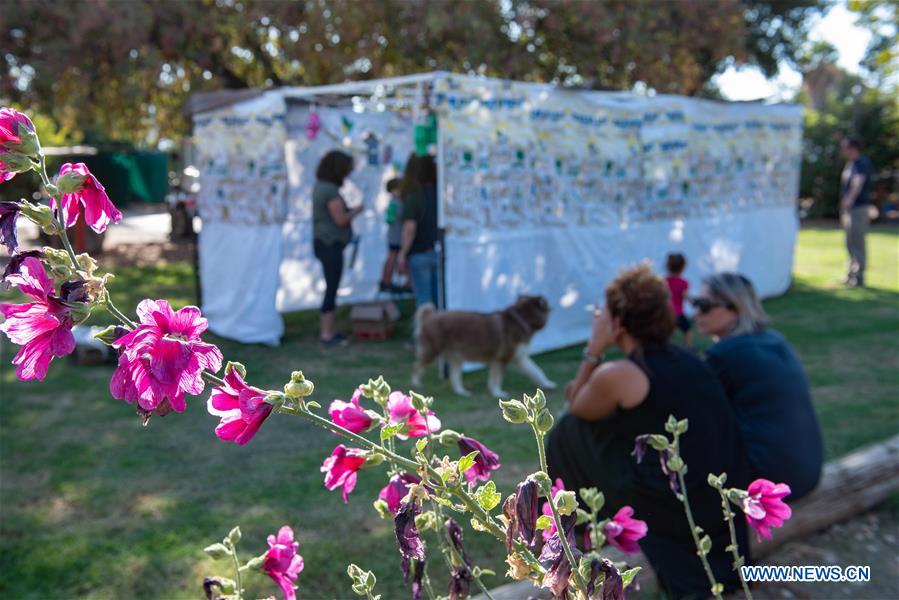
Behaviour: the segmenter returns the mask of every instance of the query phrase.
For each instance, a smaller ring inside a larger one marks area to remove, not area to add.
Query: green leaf
[[[458,464],[458,468],[460,473],[464,473],[475,465],[475,458],[479,453],[479,451],[474,451],[463,457],[459,459]]]
[[[314,401],[309,401],[305,403],[305,404],[307,408],[312,408],[319,409],[322,407],[321,406],[318,402]]]
[[[631,584],[634,580],[637,575],[643,568],[638,566],[627,570],[621,573],[622,581],[625,588]]]
[[[415,445],[416,449],[419,453],[423,452],[426,447],[428,443],[428,442],[427,438],[420,438],[416,443]]]
[[[500,494],[496,490],[495,485],[493,481],[488,481],[487,483],[481,486],[475,491],[474,495],[480,506],[489,512],[499,504],[502,498]]]
[[[549,529],[552,525],[553,521],[552,517],[545,515],[541,515],[536,522],[536,529],[541,530]]]
[[[405,426],[405,422],[391,425],[388,425],[382,428],[380,434],[380,438],[382,442],[388,440],[392,438],[402,431]]]

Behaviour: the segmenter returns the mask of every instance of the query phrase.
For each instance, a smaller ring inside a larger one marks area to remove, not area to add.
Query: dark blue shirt
[[[757,333],[738,335],[724,339],[707,350],[706,359],[719,378],[733,407],[754,476],[790,485],[793,499],[806,495],[818,484],[823,462],[823,447],[820,429],[812,402],[809,383],[797,356],[783,336],[771,329]]]
[[[868,205],[870,202],[869,196],[873,171],[873,164],[866,156],[862,155],[844,169],[844,174],[841,180],[841,196],[845,195],[848,191],[851,179],[856,175],[862,175],[864,178],[864,182],[860,192],[855,201],[853,206],[859,206]]]

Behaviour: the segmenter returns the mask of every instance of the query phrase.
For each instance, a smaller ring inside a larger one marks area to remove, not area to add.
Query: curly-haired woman
[[[724,550],[730,543],[717,492],[707,484],[707,474],[728,472],[727,484],[738,487],[748,485],[748,464],[727,398],[714,374],[696,355],[669,342],[675,326],[667,284],[645,264],[620,273],[606,288],[606,306],[595,314],[592,333],[577,375],[565,390],[569,408],[551,432],[547,448],[550,476],[561,478],[568,490],[595,486],[605,493],[608,516],[623,505],[632,505],[637,518],[647,521],[649,532],[639,545],[652,565],[666,594],[673,597],[705,597],[710,589],[682,508],[657,460],[646,458],[639,465],[631,455],[637,435],[662,432],[669,415],[689,420],[689,430],[680,440],[680,454],[690,469],[685,481],[694,517],[714,543],[708,558],[718,581],[729,588],[739,586],[738,576],[732,571],[731,558]],[[745,523],[736,523],[742,554],[747,555]],[[604,361],[604,353],[615,346],[626,355],[623,359]]]

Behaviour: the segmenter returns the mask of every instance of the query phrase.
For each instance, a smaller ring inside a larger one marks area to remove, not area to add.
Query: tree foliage
[[[732,63],[755,62],[770,72],[770,65],[793,52],[805,16],[818,5],[811,0],[718,0],[700,5],[692,0],[608,0],[589,2],[570,0],[381,0],[361,3],[355,0],[181,0],[85,0],[76,4],[47,0],[0,0],[0,98],[51,116],[59,128],[85,132],[85,139],[107,138],[156,144],[162,138],[177,138],[188,129],[181,108],[187,95],[194,91],[260,86],[311,85],[440,69],[604,89],[630,89],[639,82],[655,90],[693,95],[702,93],[711,76]]]

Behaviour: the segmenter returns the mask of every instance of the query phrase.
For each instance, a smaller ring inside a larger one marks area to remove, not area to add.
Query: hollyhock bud
[[[550,431],[554,423],[554,419],[552,415],[548,410],[544,408],[537,415],[534,421],[534,426],[537,431],[544,434]]]
[[[556,531],[555,520],[554,522],[552,510],[548,501],[542,505],[542,515],[550,517],[550,526],[542,531],[542,536],[544,541],[548,541]],[[554,498],[556,497],[558,493],[565,490],[563,481],[559,478],[557,478],[551,488],[548,495]]]
[[[647,534],[648,528],[645,521],[632,518],[634,512],[632,507],[624,506],[604,525],[603,532],[608,542],[613,546],[623,552],[630,554],[639,552],[638,540],[642,539]]]
[[[20,207],[18,203],[14,202],[0,201],[0,244],[6,245],[9,255],[14,255],[18,247],[16,222],[20,212]]]
[[[501,409],[503,418],[507,421],[513,424],[520,424],[526,422],[528,419],[528,412],[524,404],[517,400],[512,400],[506,401],[500,400],[499,405]]]
[[[303,557],[296,553],[299,545],[294,539],[294,534],[291,528],[285,524],[278,532],[277,536],[269,535],[267,539],[269,548],[265,554],[262,566],[263,571],[279,586],[286,600],[295,600],[297,587],[294,583],[304,568]]]
[[[97,233],[102,233],[110,223],[118,223],[123,216],[110,200],[103,186],[90,172],[84,163],[64,163],[60,169],[57,179],[57,187],[60,191],[65,228],[73,226],[78,221],[79,208],[83,206],[85,222]],[[57,206],[56,197],[51,197],[50,206],[55,210]]]
[[[38,156],[40,147],[33,123],[25,114],[8,107],[0,107],[0,148],[1,148],[27,156]]]
[[[23,201],[20,205],[21,214],[39,226],[43,231],[49,235],[54,235],[58,233],[58,228],[54,219],[54,214],[51,208],[42,204],[34,204]]]
[[[314,390],[314,385],[312,381],[306,380],[302,372],[300,371],[293,371],[290,382],[284,386],[284,391],[290,398],[298,399],[310,396]]]
[[[565,516],[574,514],[577,509],[577,501],[575,493],[571,491],[560,490],[554,497],[554,501],[559,514]]]
[[[396,515],[408,493],[411,485],[420,483],[421,479],[416,475],[408,473],[399,473],[392,476],[387,484],[379,493],[378,498],[382,500],[386,503],[387,508],[392,515]]]
[[[27,172],[34,168],[34,163],[25,155],[0,149],[0,183],[10,180],[17,174]]]
[[[415,525],[415,517],[420,511],[416,503],[411,501],[405,503],[397,513],[394,520],[396,537],[400,553],[405,559],[415,559],[419,561],[423,561],[425,557],[425,546]]]
[[[361,407],[359,401],[362,395],[361,388],[357,388],[349,402],[336,399],[331,403],[328,411],[332,421],[336,424],[354,433],[361,433],[367,431],[372,425],[374,421]]]
[[[215,430],[216,437],[224,441],[233,441],[238,445],[244,445],[254,437],[261,425],[271,414],[273,406],[265,402],[266,392],[246,384],[237,369],[230,369],[224,377],[225,385],[215,387],[207,403],[207,409],[210,414],[221,417],[220,423]]]
[[[365,463],[366,453],[362,449],[349,448],[341,444],[335,448],[330,456],[326,458],[320,470],[326,474],[324,482],[326,489],[333,490],[341,486],[344,503],[348,503],[348,494],[352,492],[356,485],[357,473]]]
[[[746,490],[747,494],[742,501],[742,507],[748,523],[757,533],[757,540],[761,542],[761,537],[771,538],[770,528],[780,526],[793,515],[791,509],[782,499],[792,493],[789,485],[782,483],[777,484],[765,479],[755,479]]]
[[[458,447],[463,457],[475,451],[479,452],[474,460],[475,460],[474,466],[464,472],[465,477],[470,483],[474,483],[478,480],[486,481],[489,480],[491,471],[501,467],[498,455],[475,439],[462,435],[458,442]]]

